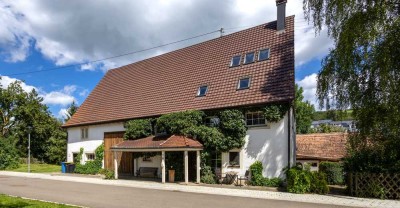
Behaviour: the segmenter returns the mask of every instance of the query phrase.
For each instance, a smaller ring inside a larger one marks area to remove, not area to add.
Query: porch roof
[[[189,149],[194,150],[202,150],[203,146],[200,142],[193,138],[188,137],[179,135],[162,135],[160,136],[150,136],[145,138],[133,140],[127,140],[120,143],[111,147],[111,150],[116,151],[128,151],[135,152],[152,151],[162,151],[167,150],[171,151],[176,150],[185,150]]]

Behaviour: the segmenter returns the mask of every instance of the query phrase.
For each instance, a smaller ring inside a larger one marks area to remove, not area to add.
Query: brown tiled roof
[[[327,134],[316,134],[296,135],[296,144],[297,150],[296,155],[297,159],[311,159],[331,161],[338,161],[342,159],[346,154],[346,145],[348,134],[344,133],[331,133]]]
[[[158,116],[163,114],[191,109],[205,110],[262,104],[266,103],[291,101],[294,97],[294,15],[286,18],[286,32],[278,34],[276,30],[276,21],[268,23],[164,54],[108,71],[103,78],[64,127],[129,120],[135,118]],[[230,68],[231,57],[241,54],[243,64],[243,55],[248,52],[257,51],[270,47],[270,58],[267,60]],[[246,76],[251,77],[251,85],[249,89],[237,90],[238,79]],[[200,85],[208,85],[208,91],[205,97],[195,97]]]
[[[111,149],[169,149],[190,148],[197,148],[202,150],[203,146],[200,142],[195,139],[188,137],[177,135],[165,135],[161,136],[150,136],[145,138],[134,140],[127,140],[120,143],[112,147]]]

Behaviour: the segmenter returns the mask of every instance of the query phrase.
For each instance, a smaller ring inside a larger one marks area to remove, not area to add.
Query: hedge
[[[343,167],[341,163],[333,162],[321,162],[319,166],[319,171],[325,174],[326,174],[328,184],[333,185],[342,185],[344,182],[344,176]]]

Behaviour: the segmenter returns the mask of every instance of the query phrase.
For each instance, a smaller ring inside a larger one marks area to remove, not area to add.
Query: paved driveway
[[[43,200],[72,204],[90,207],[124,207],[147,208],[172,207],[176,208],[201,207],[222,207],[231,208],[236,207],[245,208],[260,207],[297,208],[308,207],[312,208],[323,207],[340,207],[340,206],[316,204],[284,201],[236,197],[215,195],[169,191],[126,187],[103,185],[40,179],[19,177],[5,176],[0,175],[0,193]]]

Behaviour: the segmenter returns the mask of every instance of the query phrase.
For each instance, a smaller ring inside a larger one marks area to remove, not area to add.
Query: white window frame
[[[198,88],[197,97],[201,97],[206,96],[206,95],[208,91],[208,85],[202,85]],[[206,89],[205,93],[202,95],[200,95],[201,89],[203,87],[207,88]]]
[[[255,61],[256,52],[254,51],[252,52],[250,52],[246,53],[244,57],[243,64],[248,64],[256,62]],[[248,54],[252,54],[251,53],[253,54],[253,60],[250,62],[245,61],[248,59],[246,58]]]
[[[87,127],[82,127],[80,130],[81,138],[82,140],[87,139],[88,139],[89,132],[89,128]]]
[[[239,78],[237,86],[237,90],[240,90],[249,89],[251,85],[251,77],[241,77],[243,78]],[[248,79],[249,80],[248,85],[247,87],[241,88],[240,85],[241,80],[245,80],[243,79]]]
[[[94,161],[95,159],[95,153],[85,153],[86,161]],[[88,155],[93,155],[93,159],[89,159]]]
[[[254,121],[253,115],[256,114],[261,114],[262,116],[263,112],[261,111],[256,111],[254,112],[246,112],[245,116],[246,126],[250,127],[259,126],[267,126],[267,121],[264,117],[264,122],[265,120],[264,124],[254,124],[253,120]],[[252,115],[252,124],[250,125],[248,125],[248,115]]]
[[[229,151],[228,154],[228,167],[231,168],[240,168],[241,166],[241,151]],[[239,158],[238,159],[238,163],[237,165],[233,165],[231,164],[230,155],[232,153],[237,153]]]
[[[257,60],[260,61],[264,61],[269,59],[270,57],[270,48],[264,48],[266,49],[261,49],[258,53],[258,55]],[[268,57],[266,59],[260,60],[260,57],[261,51],[265,51],[263,50],[268,50]]]
[[[231,60],[230,67],[236,67],[240,66],[241,61],[242,57],[242,55],[236,55],[232,57]],[[233,65],[233,60],[235,57],[239,57],[239,61],[238,65]]]

